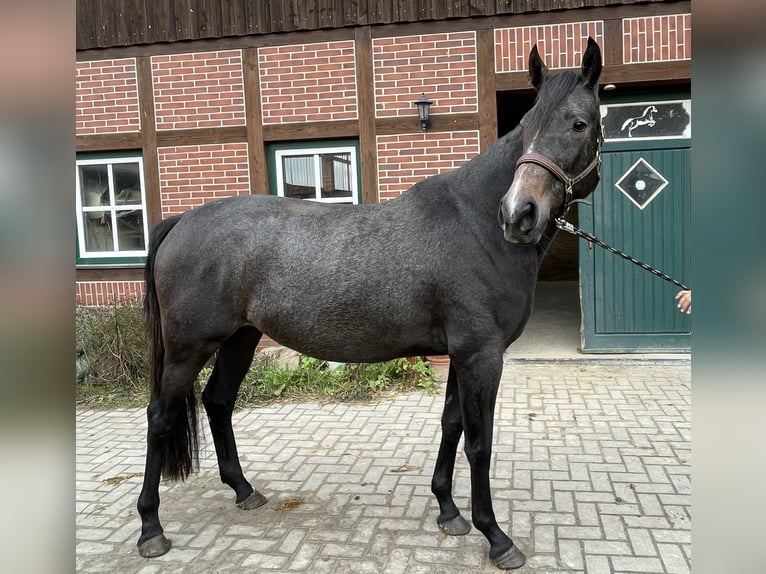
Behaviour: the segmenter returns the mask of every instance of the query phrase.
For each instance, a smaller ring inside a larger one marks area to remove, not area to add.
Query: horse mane
[[[585,81],[582,76],[571,71],[565,71],[560,73],[550,76],[543,84],[537,96],[535,104],[522,120],[522,126],[526,129],[531,129],[533,133],[542,128],[545,120],[563,101],[576,87]]]

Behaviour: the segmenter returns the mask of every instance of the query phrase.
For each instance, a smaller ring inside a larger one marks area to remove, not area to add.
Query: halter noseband
[[[531,152],[522,155],[517,162],[515,168],[516,170],[521,164],[528,163],[532,163],[540,166],[546,169],[564,184],[566,196],[562,211],[566,211],[572,201],[573,187],[588,176],[596,168],[600,178],[601,164],[602,164],[601,155],[601,145],[603,141],[603,125],[600,125],[599,142],[598,140],[596,154],[594,158],[586,168],[579,174],[572,178],[551,159],[537,152]]]

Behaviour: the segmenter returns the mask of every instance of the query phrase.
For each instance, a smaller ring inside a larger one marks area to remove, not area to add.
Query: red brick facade
[[[101,306],[117,302],[132,302],[141,301],[144,293],[144,281],[78,281],[76,284],[76,304],[86,306]]]
[[[475,131],[417,134],[407,134],[377,137],[377,144],[379,179],[379,195],[382,202],[398,197],[401,193],[419,181],[431,176],[456,169],[479,153],[479,133]],[[436,149],[440,150],[437,155],[432,152]]]
[[[495,44],[496,52],[495,63],[497,72],[527,71],[528,57],[533,46],[537,45],[539,53],[550,69],[578,67],[589,36],[596,40],[602,46],[604,42],[603,21],[589,21],[584,22],[495,29]],[[608,63],[604,56],[604,64]]]
[[[691,59],[691,14],[680,14],[676,15],[623,19],[623,63],[642,63]]]
[[[191,146],[163,147],[158,150],[163,218],[175,214],[180,213],[214,200],[235,195],[249,194],[250,190],[247,151],[247,143],[232,143]]]
[[[357,115],[356,73],[353,41],[334,42],[261,48],[258,52],[261,95],[262,119],[264,124],[355,119]]]
[[[243,82],[242,57],[240,49],[231,51],[206,52],[153,57],[151,61],[156,122],[157,128],[166,130],[241,125],[245,123],[245,112]]]
[[[415,109],[413,103],[422,92],[434,100],[431,110],[432,114],[447,113],[474,112],[478,111],[477,84],[476,35],[474,31],[446,34],[435,34],[373,39],[373,53],[375,88],[375,114],[378,118],[412,116]]]
[[[528,53],[535,42],[550,68],[578,67],[588,35],[594,37],[604,48],[606,66],[691,59],[691,14],[622,18],[611,35],[606,34],[606,22],[587,10],[588,20],[497,28],[487,37],[474,30],[416,34],[399,35],[381,36],[382,27],[376,27],[366,46],[371,85],[366,93],[356,84],[365,74],[358,70],[359,45],[352,39],[296,44],[298,33],[285,36],[291,43],[279,46],[282,36],[276,35],[252,53],[237,43],[238,48],[164,55],[156,49],[150,59],[128,58],[82,61],[76,64],[76,134],[81,137],[129,133],[141,133],[137,68],[147,70],[150,62],[156,133],[172,138],[158,144],[156,160],[160,189],[147,189],[147,194],[158,193],[162,218],[223,197],[252,193],[255,176],[250,119],[259,116],[247,108],[245,82],[259,100],[262,131],[297,123],[341,121],[346,131],[337,137],[349,138],[350,120],[360,120],[362,104],[374,100],[374,124],[366,149],[360,141],[361,166],[371,167],[368,182],[377,182],[379,202],[391,200],[420,180],[459,167],[479,153],[481,137],[487,137],[486,109],[481,109],[481,69],[516,78],[526,73]],[[142,295],[142,281],[77,281],[76,304],[99,305]],[[414,101],[424,92],[433,102],[431,113],[435,116],[450,115],[457,119],[428,132],[420,132]],[[198,133],[187,143],[181,130],[203,131],[227,127],[225,143],[206,142]],[[608,55],[622,52],[623,62],[608,62]],[[613,38],[623,46],[605,46]],[[453,24],[433,27],[454,29]],[[254,54],[251,64],[244,60]]]
[[[76,63],[76,135],[127,132],[136,132],[140,130],[139,107],[135,58],[82,62]]]

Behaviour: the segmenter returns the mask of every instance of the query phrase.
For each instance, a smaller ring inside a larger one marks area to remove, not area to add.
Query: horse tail
[[[152,403],[159,398],[162,387],[165,348],[162,331],[160,309],[156,288],[154,269],[157,252],[163,241],[178,222],[181,216],[177,215],[160,222],[151,233],[144,275],[145,283],[144,309],[151,362],[151,391]],[[169,421],[163,447],[163,461],[162,474],[165,478],[184,480],[198,465],[198,421],[195,388],[193,384],[185,399],[185,408],[178,413],[176,420]],[[150,415],[157,406],[150,404]]]

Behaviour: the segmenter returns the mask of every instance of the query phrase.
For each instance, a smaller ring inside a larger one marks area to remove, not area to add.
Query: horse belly
[[[380,291],[374,298],[360,297],[359,293],[372,291],[358,284],[354,289],[310,293],[295,293],[292,297],[283,292],[270,301],[263,300],[259,302],[253,323],[276,342],[307,355],[322,359],[343,362],[377,362],[398,357],[419,355],[422,349],[429,349],[440,341],[439,330],[426,310],[411,296],[393,298]]]

